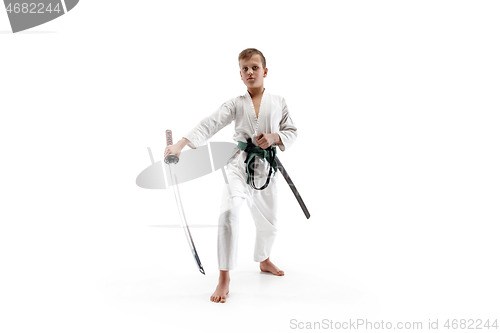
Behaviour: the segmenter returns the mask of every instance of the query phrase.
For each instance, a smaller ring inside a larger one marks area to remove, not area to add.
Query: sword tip
[[[202,274],[205,275],[205,272],[203,268],[201,268],[199,269]]]

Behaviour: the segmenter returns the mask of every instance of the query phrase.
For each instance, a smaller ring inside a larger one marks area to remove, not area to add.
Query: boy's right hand
[[[178,157],[179,157],[183,147],[178,144],[180,143],[175,143],[177,144],[171,145],[166,147],[164,154],[164,158],[168,157],[166,156],[169,155],[174,155]]]
[[[173,145],[167,146],[164,153],[164,158],[168,157],[166,156],[169,155],[174,155],[178,157],[179,157],[182,150],[190,141],[187,139],[183,137],[183,138]]]

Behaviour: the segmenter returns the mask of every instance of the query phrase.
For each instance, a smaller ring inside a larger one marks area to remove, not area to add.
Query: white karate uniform
[[[231,270],[236,267],[238,238],[239,212],[243,202],[246,199],[256,226],[256,237],[254,253],[254,261],[261,262],[268,258],[277,232],[277,178],[279,171],[271,179],[267,188],[261,191],[255,190],[247,183],[246,167],[244,161],[247,155],[243,150],[234,155],[227,165],[227,171],[228,185],[224,187],[219,221],[218,238],[218,264],[220,270]],[[297,129],[290,116],[284,98],[276,95],[271,95],[264,90],[262,98],[258,117],[256,116],[252,100],[248,91],[242,95],[226,101],[217,111],[205,118],[184,137],[190,141],[189,147],[194,148],[204,145],[207,140],[220,130],[234,121],[235,125],[235,133],[233,138],[236,142],[241,141],[246,143],[247,138],[251,138],[253,144],[257,146],[256,138],[259,133],[277,133],[280,137],[283,145],[277,145],[282,152],[289,148],[297,137]],[[269,168],[269,163],[264,159],[256,158],[255,179],[255,185],[258,189],[265,183]]]

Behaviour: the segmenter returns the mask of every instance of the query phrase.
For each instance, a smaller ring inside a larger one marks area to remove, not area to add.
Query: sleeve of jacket
[[[184,137],[191,142],[187,145],[191,148],[195,149],[205,144],[208,139],[210,138],[223,128],[231,123],[235,118],[235,104],[233,100],[229,100],[223,104],[213,113],[202,120],[189,132]]]
[[[280,129],[278,133],[282,141],[283,145],[277,144],[281,151],[285,151],[285,149],[289,149],[290,147],[296,139],[297,135],[297,128],[294,123],[290,116],[286,102],[283,97],[282,104],[282,118],[280,122]]]

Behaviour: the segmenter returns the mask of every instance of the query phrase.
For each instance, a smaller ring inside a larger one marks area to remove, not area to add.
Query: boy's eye
[[[255,71],[258,67],[259,66],[253,66],[253,68]]]

